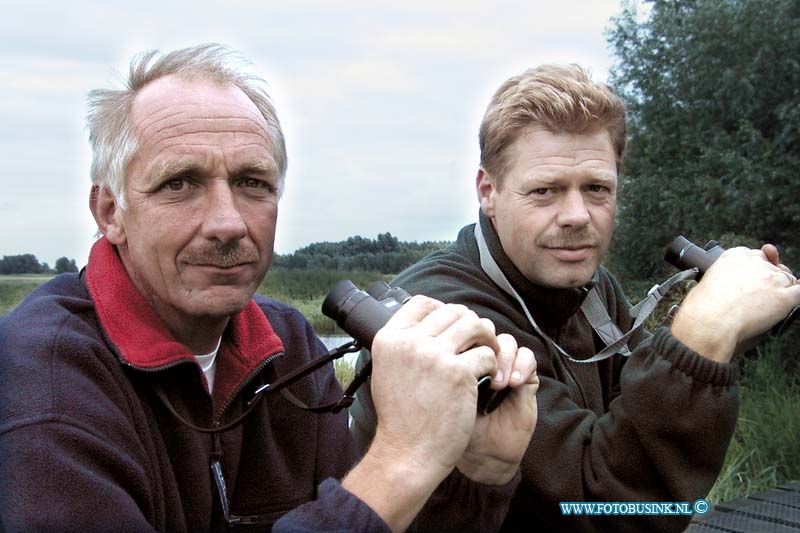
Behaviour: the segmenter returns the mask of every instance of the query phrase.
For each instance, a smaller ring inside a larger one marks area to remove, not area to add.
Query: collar
[[[599,279],[599,275],[596,271],[591,280],[583,287],[566,289],[545,287],[534,283],[527,279],[512,262],[503,249],[496,231],[490,219],[479,210],[479,218],[478,222],[492,256],[509,281],[524,300],[535,321],[545,327],[556,327],[564,322],[578,311],[590,289],[595,286]]]
[[[194,355],[189,348],[176,340],[161,319],[138,291],[128,276],[114,246],[104,236],[92,246],[86,271],[86,284],[95,306],[99,321],[111,343],[116,347],[119,358],[128,365],[141,369],[158,370],[185,360],[195,362]],[[232,390],[240,380],[267,358],[283,351],[282,341],[274,332],[266,316],[252,298],[243,310],[232,316],[224,333],[220,350],[224,353],[226,381]]]

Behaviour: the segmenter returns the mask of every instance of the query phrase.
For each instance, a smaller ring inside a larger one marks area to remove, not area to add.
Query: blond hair
[[[587,133],[606,128],[610,135],[618,166],[622,162],[626,133],[624,104],[609,86],[591,81],[589,74],[577,65],[544,65],[526,71],[505,81],[494,94],[487,108],[480,127],[479,138],[482,169],[493,175],[500,185],[510,165],[509,147],[514,143],[523,129],[531,125],[540,125],[552,132]]]
[[[118,201],[121,208],[125,208],[125,169],[138,148],[138,140],[135,135],[130,120],[130,113],[134,99],[140,90],[151,82],[169,75],[177,75],[188,79],[199,78],[237,87],[251,100],[265,119],[271,139],[273,155],[279,171],[279,191],[282,191],[287,165],[287,159],[284,136],[274,107],[264,87],[264,80],[246,72],[243,67],[248,64],[239,54],[219,44],[209,43],[170,52],[160,56],[156,49],[138,55],[131,61],[129,74],[123,89],[100,89],[91,91],[88,96],[87,124],[92,152],[91,179],[93,184],[108,189]]]

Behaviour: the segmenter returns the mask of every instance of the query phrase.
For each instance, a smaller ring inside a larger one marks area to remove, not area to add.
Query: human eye
[[[276,188],[271,182],[261,178],[250,176],[245,176],[236,181],[236,185],[248,194],[259,197],[271,195],[276,193]]]
[[[172,193],[180,193],[196,185],[191,178],[187,176],[175,176],[164,180],[157,190]]]
[[[182,178],[175,178],[177,179],[172,179],[166,182],[163,186],[164,189],[174,192],[182,191],[186,185],[186,180]]]
[[[533,198],[538,199],[547,199],[553,197],[557,192],[557,187],[537,187],[529,190],[528,194]]]
[[[267,183],[259,179],[250,177],[246,177],[241,180],[240,183],[241,186],[249,188],[254,188],[258,189],[267,187]]]
[[[599,183],[590,183],[585,186],[584,189],[590,196],[597,199],[604,200],[614,195],[614,190],[612,186],[607,183],[597,182]]]

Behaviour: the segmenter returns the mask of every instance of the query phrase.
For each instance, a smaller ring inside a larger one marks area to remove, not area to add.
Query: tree
[[[391,235],[388,231],[387,233],[377,235],[377,246],[380,252],[388,253],[389,252],[394,252],[399,250],[399,240],[395,237]]]
[[[56,274],[75,272],[78,272],[78,268],[74,259],[71,260],[66,257],[62,257],[57,259],[55,265],[55,270]]]
[[[21,255],[4,256],[0,261],[0,274],[38,274],[48,271],[47,265],[42,265],[33,254],[23,254]]]
[[[715,237],[728,246],[756,242],[778,243],[785,263],[800,267],[800,120],[800,1],[788,0],[654,0],[648,15],[641,17],[637,4],[627,3],[607,34],[619,61],[612,70],[611,83],[628,103],[629,145],[621,176],[617,235],[610,266],[625,279],[653,279],[664,275],[663,248],[679,233],[702,243]]]
[[[341,270],[369,270],[395,274],[432,252],[445,246],[447,242],[402,242],[396,237],[388,233],[378,234],[376,240],[355,235],[337,243],[327,242],[312,243],[288,255],[276,254],[273,259],[273,265],[293,269],[311,269],[315,268]]]

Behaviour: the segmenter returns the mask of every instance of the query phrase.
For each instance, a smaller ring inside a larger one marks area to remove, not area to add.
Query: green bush
[[[692,1],[654,0],[645,2],[623,2],[620,14],[612,20],[607,36],[617,61],[611,70],[610,84],[623,96],[627,105],[628,144],[620,181],[619,208],[617,215],[615,274],[633,278],[660,277],[665,271],[662,249],[679,233],[702,244],[709,239],[719,240],[726,232],[748,237],[757,243],[772,242],[780,245],[786,265],[800,265],[800,233],[796,230],[800,217],[800,179],[800,61],[800,9],[797,0],[714,0]]]

